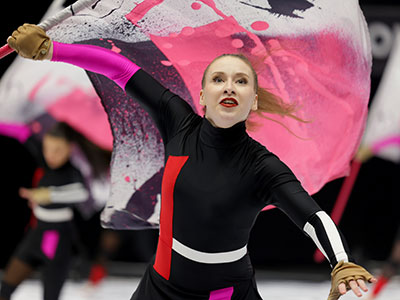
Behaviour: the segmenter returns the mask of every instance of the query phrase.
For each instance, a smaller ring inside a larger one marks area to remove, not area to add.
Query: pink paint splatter
[[[130,178],[131,177],[127,176],[123,179],[127,182],[130,182]]]
[[[160,64],[163,64],[165,66],[172,66],[172,63],[169,61],[164,60],[160,62],[162,63]]]
[[[37,134],[42,130],[42,126],[38,121],[34,121],[31,125],[31,128],[32,132]]]
[[[238,32],[237,27],[233,24],[229,22],[223,22],[225,23],[221,23],[215,30],[215,35],[220,38],[224,38],[229,36]]]
[[[49,79],[50,78],[50,74],[47,74],[41,78],[32,89],[29,94],[28,96],[28,100],[33,102],[38,92],[46,83]]]
[[[187,26],[188,27],[184,27],[181,32],[183,35],[188,36],[192,35],[195,31],[194,31],[193,27]]]
[[[111,51],[115,52],[116,53],[120,53],[121,51],[121,49],[117,47],[116,47],[114,42],[110,40],[107,40],[111,45],[112,46]]]
[[[199,10],[201,8],[201,4],[196,2],[193,2],[191,6],[193,10]]]
[[[125,16],[125,17],[135,25],[138,25],[138,21],[140,21],[146,14],[149,10],[163,2],[163,0],[145,0],[139,4],[129,13]]]
[[[231,43],[234,48],[242,48],[244,45],[243,41],[240,39],[236,39],[232,40],[232,43]]]
[[[169,49],[173,47],[174,46],[170,43],[166,43],[161,46],[164,48]]]
[[[269,24],[267,22],[261,21],[256,21],[251,24],[251,28],[254,30],[258,31],[262,31],[267,29],[269,28]]]
[[[181,66],[186,66],[190,64],[191,62],[188,60],[184,60],[186,59],[178,61],[178,64]]]
[[[235,18],[234,17],[225,15],[222,11],[217,8],[215,2],[212,0],[202,0],[200,1],[207,5],[214,10],[216,14],[222,17],[227,23],[231,23],[234,27],[238,29],[240,28],[241,29],[236,31],[239,32],[246,32],[249,37],[254,41],[257,46],[261,48],[263,46],[259,38],[253,33],[247,30],[239,24]]]
[[[265,54],[265,48],[262,46],[258,45],[256,46],[251,50],[251,54],[255,56],[264,56]]]

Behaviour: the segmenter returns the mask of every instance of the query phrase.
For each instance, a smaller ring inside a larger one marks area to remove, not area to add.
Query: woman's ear
[[[254,100],[253,99],[253,104],[251,108],[251,110],[256,111],[258,108],[258,94],[256,94]]]
[[[199,104],[203,106],[205,106],[204,97],[204,95],[203,90],[200,90],[200,97]]]

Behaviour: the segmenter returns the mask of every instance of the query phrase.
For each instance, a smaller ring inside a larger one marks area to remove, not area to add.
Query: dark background
[[[399,224],[400,217],[400,165],[377,158],[372,158],[362,166],[339,227],[345,235],[354,255],[359,262],[382,261],[389,255],[395,233]],[[0,270],[4,267],[7,261],[24,234],[31,213],[24,200],[18,197],[17,193],[19,186],[29,186],[35,165],[29,153],[16,140],[0,136],[0,159],[1,173],[0,190]],[[328,264],[324,261],[320,266],[313,262],[315,247],[313,242],[305,236],[277,209],[260,214],[253,229],[249,245],[250,254],[256,267],[263,268],[278,266],[309,266],[327,268]],[[13,30],[23,23],[38,23],[50,4],[53,0],[43,0],[39,1],[9,1],[7,11],[2,10],[0,44],[4,44]],[[156,245],[157,231],[120,232],[124,242],[113,259],[120,261],[145,262],[151,257]],[[364,0],[359,2],[370,26],[376,22],[383,22],[393,33],[393,25],[400,22],[400,3],[396,1],[374,0]],[[97,240],[100,230],[98,215],[90,220],[79,219],[80,231],[84,246],[93,254],[97,246]],[[329,183],[319,192],[313,196],[323,209],[330,213],[344,179],[338,179]],[[374,57],[373,65],[371,93],[372,99],[378,85],[386,63],[387,55],[381,57]],[[0,61],[0,77],[15,57],[14,53]],[[391,41],[382,39],[379,35],[372,42],[378,48]]]

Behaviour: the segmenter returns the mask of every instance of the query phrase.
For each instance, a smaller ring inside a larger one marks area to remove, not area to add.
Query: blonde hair
[[[297,105],[294,103],[285,103],[283,99],[274,94],[270,92],[265,88],[259,86],[258,81],[258,76],[253,65],[247,57],[241,54],[222,54],[211,61],[211,62],[206,68],[203,74],[202,81],[202,89],[205,85],[205,78],[208,71],[213,62],[221,58],[226,57],[233,57],[237,58],[241,60],[249,66],[252,72],[254,79],[254,89],[258,97],[258,106],[257,110],[250,113],[249,117],[246,121],[247,128],[250,130],[255,130],[259,124],[256,122],[250,120],[253,115],[259,116],[277,123],[283,126],[290,132],[295,135],[289,128],[281,122],[277,120],[271,118],[265,115],[265,113],[277,114],[284,117],[286,116],[294,119],[301,122],[306,123],[308,122],[296,116],[295,113],[298,109]]]

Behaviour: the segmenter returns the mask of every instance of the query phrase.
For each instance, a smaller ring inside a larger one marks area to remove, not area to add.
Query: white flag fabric
[[[390,143],[390,140],[395,141],[396,136],[400,138],[400,27],[398,24],[394,30],[394,41],[390,56],[388,60],[383,74],[372,103],[368,117],[367,126],[363,137],[362,144],[373,149],[377,146],[381,149],[376,154],[378,157],[395,162],[400,162],[400,148],[398,143]],[[379,145],[388,144],[384,147],[379,147]]]

